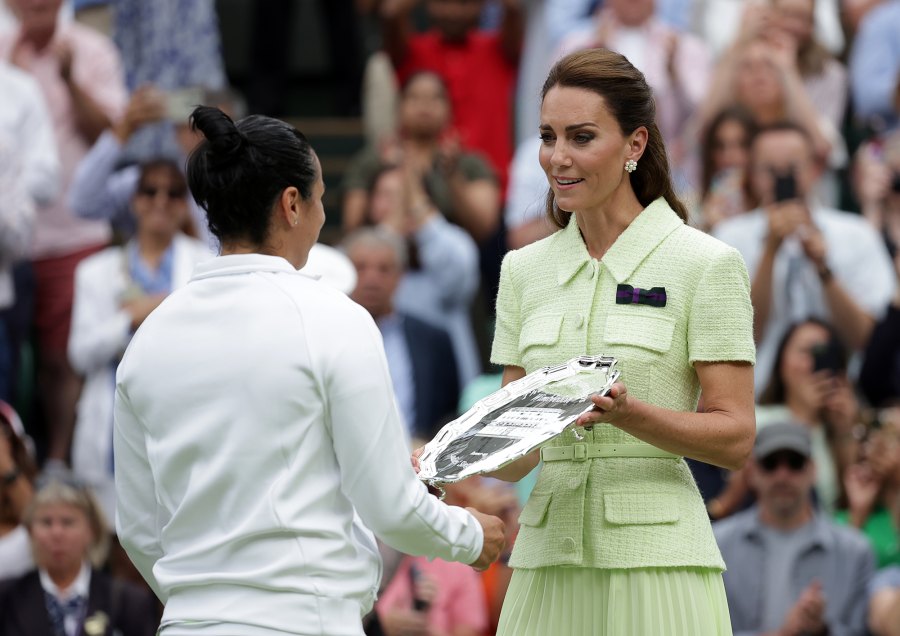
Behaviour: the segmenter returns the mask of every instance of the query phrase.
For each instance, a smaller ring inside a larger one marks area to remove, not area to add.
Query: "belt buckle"
[[[573,454],[572,461],[578,462],[582,462],[588,459],[588,446],[586,442],[575,442],[572,446],[573,450]]]

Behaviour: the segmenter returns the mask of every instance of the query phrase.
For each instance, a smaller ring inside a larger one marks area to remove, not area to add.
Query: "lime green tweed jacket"
[[[528,372],[584,354],[615,355],[630,394],[649,403],[677,411],[696,410],[701,386],[692,363],[700,361],[755,361],[749,279],[742,257],[734,248],[684,224],[663,199],[658,199],[641,212],[600,261],[590,258],[573,215],[568,227],[545,239],[508,254],[503,261],[497,305],[497,323],[491,358],[495,364],[521,366]],[[684,459],[618,457],[544,463],[533,491],[519,519],[521,525],[511,560],[512,567],[525,568],[565,565],[605,568],[678,567],[690,566],[725,569],[701,497]],[[642,289],[665,288],[666,305],[615,303],[619,283]],[[644,444],[612,425],[603,424],[586,433],[589,442]],[[547,444],[561,446],[577,441],[569,430]]]

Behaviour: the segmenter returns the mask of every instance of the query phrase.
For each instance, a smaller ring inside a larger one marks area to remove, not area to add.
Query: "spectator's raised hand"
[[[836,435],[851,434],[853,426],[859,419],[860,407],[852,386],[847,378],[842,375],[832,378],[830,390],[826,393],[823,406],[825,419],[832,427]]]
[[[784,636],[797,636],[819,634],[824,634],[826,626],[824,620],[825,601],[820,582],[814,581],[805,588],[797,601],[790,610],[782,630]]]
[[[823,233],[816,227],[811,224],[805,224],[800,229],[799,236],[803,250],[807,258],[820,270],[827,266],[827,245]]]
[[[797,44],[795,39],[780,29],[773,29],[767,34],[766,39],[770,46],[771,58],[782,72],[797,72]]]
[[[606,9],[599,12],[595,21],[596,25],[595,46],[605,48],[609,46],[610,41],[619,27],[618,21],[613,11]]]
[[[740,23],[740,27],[736,41],[739,44],[748,42],[764,36],[770,31],[774,23],[774,13],[772,8],[767,3],[747,2]]]
[[[871,512],[877,499],[881,486],[880,480],[867,462],[853,464],[846,469],[843,481],[848,501],[851,520],[854,525],[858,527],[863,524]]]
[[[766,211],[768,219],[768,231],[766,240],[773,249],[777,249],[786,238],[794,233],[806,223],[809,215],[804,204],[798,201],[787,201],[782,203],[775,203],[766,207]]]
[[[147,124],[159,121],[165,118],[167,114],[166,98],[164,92],[151,85],[144,85],[134,91],[122,117],[113,127],[113,132],[123,145],[140,128]]]

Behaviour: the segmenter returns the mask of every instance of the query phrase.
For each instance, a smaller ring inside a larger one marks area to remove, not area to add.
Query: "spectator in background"
[[[0,179],[5,200],[0,206],[0,310],[0,398],[11,402],[15,392],[21,348],[30,330],[29,298],[20,299],[17,306],[13,273],[16,266],[29,272],[28,260],[35,218],[35,205],[48,205],[59,192],[60,166],[50,117],[40,87],[30,75],[0,60],[0,136]]]
[[[13,266],[21,259],[27,256],[35,218],[35,208],[33,199],[27,193],[23,171],[18,154],[5,134],[0,134],[0,192],[4,193],[0,201],[0,311],[14,305],[15,295]],[[20,344],[7,324],[6,317],[0,314],[0,400],[12,401],[14,381]]]
[[[818,206],[809,195],[819,173],[808,131],[795,123],[779,123],[761,129],[751,143],[750,164],[750,191],[761,207],[717,224],[713,235],[737,248],[741,252],[751,277],[754,314],[754,337],[759,348],[755,373],[757,393],[768,384],[779,343],[790,325],[811,316],[820,318],[834,325],[845,347],[852,351],[862,350],[867,344],[876,321],[883,313],[895,291],[895,277],[892,265],[880,238],[871,225],[856,215]],[[866,294],[856,294],[858,289],[866,289]]]
[[[850,58],[851,87],[855,114],[866,121],[877,131],[887,128],[895,128],[900,122],[900,38],[896,37],[900,29],[900,0],[887,0],[869,11],[862,20],[855,38]]]
[[[841,478],[843,471],[853,460],[855,449],[852,439],[853,428],[859,422],[860,408],[851,383],[847,376],[847,358],[834,329],[825,322],[815,319],[807,319],[791,326],[785,334],[777,350],[771,379],[760,395],[757,411],[757,426],[762,428],[774,422],[791,421],[802,424],[809,429],[812,447],[812,456],[816,464],[815,478],[817,502],[823,511],[830,514],[838,504],[841,492]]]
[[[778,44],[762,36],[765,22],[749,22],[745,27],[741,39],[720,58],[706,99],[697,114],[696,123],[701,131],[716,114],[729,105],[740,105],[750,111],[757,126],[764,127],[783,121],[789,121],[803,127],[813,144],[814,159],[824,165],[831,155],[839,134],[818,112],[807,93],[796,65],[796,55],[789,46],[789,40],[782,36],[777,39]]]
[[[351,294],[351,298],[371,314],[382,334],[388,365],[399,410],[411,438],[430,439],[444,422],[455,414],[460,392],[456,360],[450,338],[445,330],[396,310],[394,304],[395,293],[408,266],[408,256],[403,239],[385,228],[363,228],[351,234],[343,241],[342,247],[357,269],[357,287]]]
[[[775,38],[776,45],[783,47],[785,55],[794,54],[796,66],[807,94],[815,109],[830,125],[831,129],[838,131],[842,126],[848,99],[848,80],[846,67],[828,49],[819,42],[815,33],[814,15],[816,7],[822,0],[771,0],[772,17],[770,38]]]
[[[793,636],[820,634],[864,635],[866,628],[866,586],[874,570],[874,557],[865,539],[857,531],[837,526],[815,511],[810,499],[815,472],[808,429],[798,424],[778,423],[764,428],[758,433],[750,466],[750,479],[757,496],[757,506],[714,524],[714,532],[727,567],[724,577],[732,626],[735,634],[776,633]]]
[[[894,407],[877,411],[871,423],[857,425],[862,437],[858,460],[845,470],[843,476],[847,499],[847,509],[838,513],[837,520],[861,530],[870,541],[877,557],[878,566],[900,565],[900,503],[900,408]]]
[[[477,29],[485,0],[427,0],[426,7],[432,28],[424,33],[412,34],[409,13],[420,0],[386,0],[382,3],[383,45],[394,65],[401,84],[417,71],[428,70],[438,73],[447,87],[453,115],[453,127],[464,149],[484,153],[499,177],[501,191],[505,192],[508,168],[513,152],[513,96],[523,36],[523,15],[519,0],[502,0],[503,14],[499,30],[495,32],[484,32]]]
[[[6,636],[51,636],[118,633],[124,636],[153,636],[159,624],[155,601],[147,590],[122,581],[113,579],[102,570],[108,544],[107,525],[93,496],[83,485],[68,480],[52,479],[38,487],[25,518],[31,541],[37,568],[0,586],[0,632]]]
[[[896,271],[900,275],[900,179],[900,129],[882,139],[875,139],[863,145],[857,154],[854,173],[857,196],[861,204],[863,215],[879,228]],[[859,377],[860,388],[872,405],[880,406],[894,402],[900,397],[900,293],[893,300],[882,320],[875,326],[867,348]]]
[[[488,614],[479,574],[467,565],[422,557],[404,556],[395,574],[375,605],[385,636],[403,636],[409,634],[428,636],[483,636],[488,626]]]
[[[62,169],[61,194],[67,193],[75,167],[91,145],[124,107],[126,97],[118,54],[110,41],[95,31],[75,23],[62,24],[57,21],[61,0],[8,0],[20,21],[19,31],[0,35],[0,56],[29,73],[38,81],[50,111]],[[79,379],[68,363],[66,351],[70,321],[75,268],[81,260],[104,246],[111,239],[108,223],[78,219],[73,213],[63,196],[40,209],[31,250],[31,256],[35,274],[35,327],[38,351],[37,364],[38,385],[44,424],[47,431],[47,459],[67,462],[74,423],[75,406],[80,386]]]
[[[213,256],[207,246],[181,233],[189,212],[187,181],[178,165],[170,161],[159,160],[141,165],[138,185],[131,207],[138,226],[135,236],[123,246],[108,248],[83,260],[76,269],[73,315],[68,350],[71,364],[86,380],[78,403],[72,453],[72,465],[75,473],[89,485],[97,496],[106,518],[111,522],[115,519],[115,499],[112,458],[113,409],[115,393],[115,370],[134,332],[171,291],[187,283],[197,263]]]
[[[33,569],[34,564],[30,548],[27,529],[23,524],[25,513],[31,502],[37,469],[29,442],[18,416],[6,402],[0,402],[0,579],[12,578],[20,576]]]
[[[440,213],[426,192],[422,176],[415,167],[405,164],[399,167],[386,168],[377,174],[372,184],[366,223],[386,227],[406,241],[409,264],[394,294],[394,305],[401,312],[445,329],[451,337],[459,374],[459,387],[464,387],[481,373],[481,363],[471,317],[472,303],[478,287],[478,250],[472,238],[462,229],[448,222]]]
[[[756,132],[756,125],[751,113],[740,105],[725,108],[715,115],[703,132],[700,145],[700,209],[696,224],[706,231],[710,231],[721,221],[753,209],[746,191],[750,141]]]
[[[727,50],[740,36],[741,29],[750,21],[754,21],[762,14],[770,17],[770,5],[768,1],[748,0],[693,0],[692,30],[703,38],[717,57],[725,54]],[[816,36],[832,54],[839,55],[844,50],[845,41],[841,21],[841,10],[853,0],[815,0],[815,26]]]
[[[17,161],[21,163],[25,191],[37,205],[51,204],[60,191],[60,166],[52,120],[39,84],[30,74],[0,59],[0,92],[3,96],[0,106],[0,131],[7,139],[7,145],[17,154]]]
[[[126,85],[129,91],[134,91],[140,87],[150,85],[187,100],[190,108],[206,101],[197,100],[191,96],[202,89],[219,91],[226,89],[226,80],[215,0],[166,0],[162,2],[146,2],[142,0],[115,0],[112,15],[112,37],[122,57]],[[143,162],[162,154],[169,155],[177,153],[179,148],[172,136],[172,121],[161,119],[137,130],[125,153],[134,161]],[[186,124],[188,110],[180,116]]]
[[[126,165],[126,148],[136,133],[148,124],[169,120],[174,126],[174,133],[179,151],[173,159],[182,165],[201,138],[189,129],[186,113],[174,110],[166,92],[148,84],[139,88],[133,93],[122,117],[115,122],[111,129],[104,132],[80,163],[75,173],[69,195],[69,203],[78,216],[86,219],[109,220],[124,241],[134,234],[136,222],[131,205],[136,192],[141,168],[135,164]],[[190,216],[186,220],[193,234],[213,249],[218,246],[208,229],[205,213],[191,197],[189,203]],[[202,98],[205,103],[217,105],[238,117],[242,108],[239,98],[231,91],[203,91]]]
[[[868,624],[872,636],[900,636],[900,566],[893,566],[879,571],[873,578],[869,587],[870,593]]]
[[[482,158],[461,148],[448,127],[451,119],[450,100],[444,80],[434,72],[427,71],[413,74],[404,84],[399,105],[397,137],[382,140],[378,148],[368,148],[358,153],[344,177],[342,223],[344,230],[349,231],[361,225],[368,207],[372,181],[379,169],[386,165],[402,164],[419,173],[425,181],[429,196],[446,218],[467,230],[476,242],[481,242],[497,231],[500,213],[500,194],[495,176]]]

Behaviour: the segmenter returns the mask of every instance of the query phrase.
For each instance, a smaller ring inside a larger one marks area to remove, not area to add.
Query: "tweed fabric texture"
[[[662,198],[643,209],[600,261],[590,258],[573,215],[568,227],[545,239],[507,254],[503,262],[497,304],[497,322],[491,358],[495,364],[521,366],[528,372],[584,354],[603,354],[617,357],[623,380],[632,396],[658,406],[678,411],[695,411],[701,390],[693,362],[755,361],[748,273],[738,251],[684,223]],[[677,567],[689,566],[724,569],[701,497],[684,459],[642,458],[598,458],[583,462],[543,463],[538,480],[520,518],[521,527],[510,563],[515,568],[533,568],[561,565],[607,568]],[[666,306],[615,303],[619,283],[641,288],[665,287]],[[585,433],[588,442],[644,444],[613,425],[602,424]],[[547,444],[568,446],[577,440],[569,430]]]

